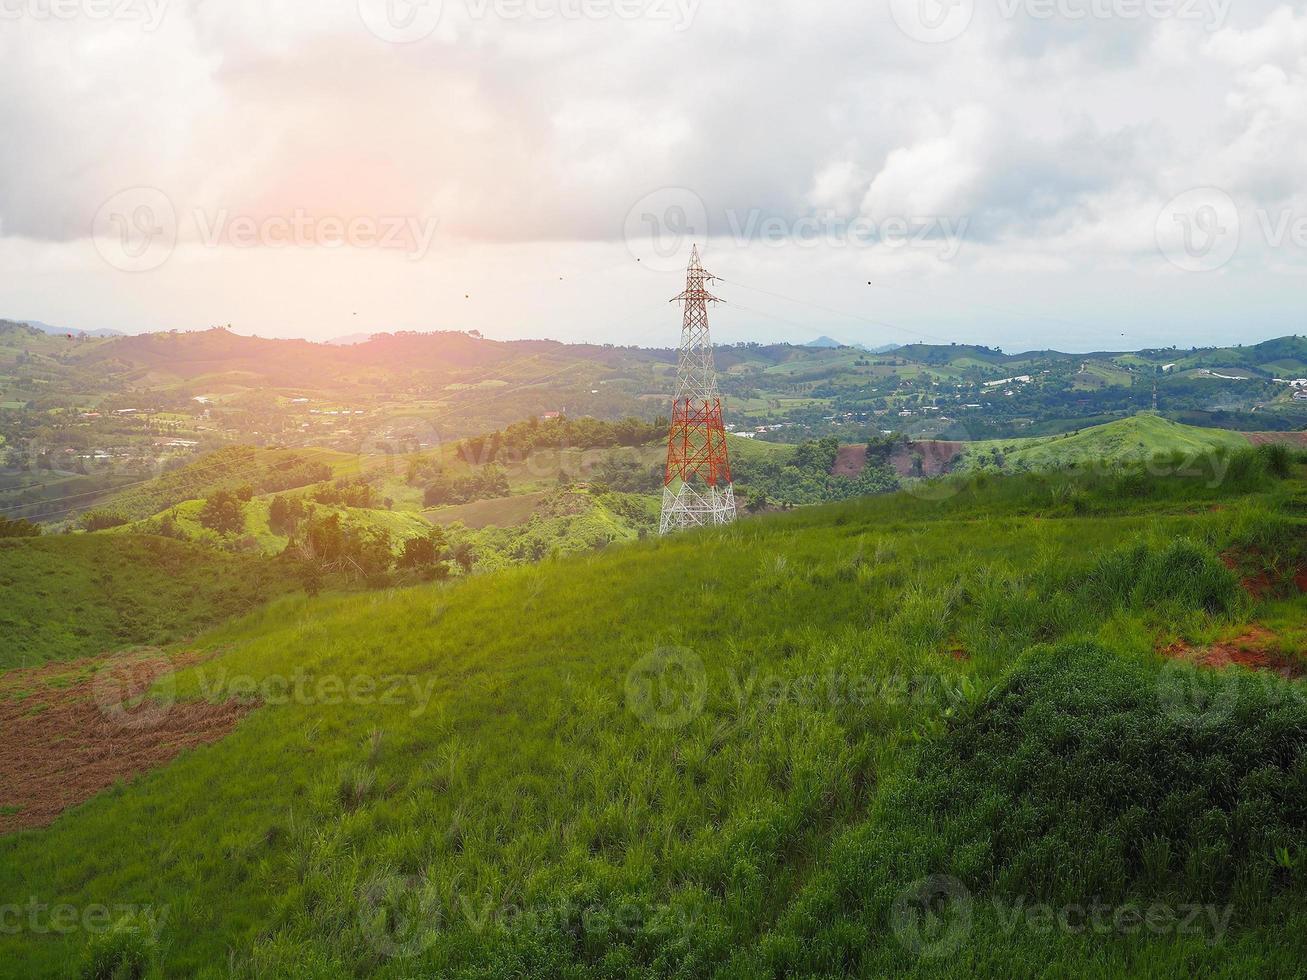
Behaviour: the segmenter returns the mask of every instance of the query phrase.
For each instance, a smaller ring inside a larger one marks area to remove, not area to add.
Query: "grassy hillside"
[[[172,517],[174,529],[187,540],[215,547],[248,544],[249,548],[267,555],[275,555],[284,550],[290,535],[272,530],[268,518],[273,495],[265,495],[240,504],[245,520],[244,530],[238,534],[223,536],[203,526],[199,519],[204,500],[183,501],[165,512]],[[400,548],[405,539],[425,536],[430,530],[430,523],[417,513],[373,508],[336,506],[314,503],[313,509],[320,517],[338,513],[344,520],[358,527],[387,532],[395,548]],[[158,533],[160,518],[155,516],[104,532],[110,534]]]
[[[481,503],[501,505],[499,510],[479,513],[487,522],[480,529],[467,531],[453,525],[450,532],[453,541],[469,543],[477,557],[476,564],[479,570],[491,570],[552,557],[577,554],[615,544],[635,541],[656,532],[660,500],[655,496],[606,492],[586,488],[564,488],[528,497],[533,502],[529,512],[521,514],[507,507],[521,497]],[[465,509],[461,517],[470,516]]]
[[[300,450],[262,449],[251,447],[230,447],[201,456],[192,463],[121,492],[104,503],[100,509],[130,520],[146,518],[176,504],[203,496],[215,490],[248,485],[257,493],[281,491],[317,483],[335,476],[353,475],[359,469],[360,457],[346,453],[316,449]]]
[[[0,956],[21,974],[45,974],[125,947],[174,976],[747,977],[845,973],[1012,977],[1015,973],[1262,976],[1292,967],[1307,931],[1306,727],[1299,684],[1272,677],[1198,679],[1192,666],[1165,666],[1154,651],[1179,642],[1206,644],[1259,622],[1299,630],[1307,605],[1285,579],[1303,558],[1303,483],[1249,470],[1220,488],[1176,478],[1145,482],[1125,497],[1106,476],[1085,482],[1075,507],[1057,477],[976,478],[942,501],[899,495],[824,507],[434,586],[352,597],[288,598],[204,637],[194,647],[210,659],[175,676],[176,696],[262,700],[228,738],[93,799],[47,828],[0,838],[0,894],[134,910],[137,932],[0,934]],[[991,910],[1022,897],[1028,902],[1236,902],[1224,941],[1118,930],[1090,937],[1014,935]],[[930,874],[956,878],[977,907],[957,948],[926,956],[901,922]],[[1280,598],[1254,602],[1217,556],[1225,551],[1272,569]],[[1211,708],[1223,728],[1192,727]]]
[[[1030,439],[989,440],[968,444],[964,454],[964,467],[976,468],[1001,468],[1013,470],[1046,470],[1084,464],[1091,461],[1137,462],[1177,453],[1192,457],[1219,449],[1236,450],[1250,446],[1247,436],[1227,430],[1187,426],[1149,413],[1058,436]]]
[[[285,571],[267,563],[166,539],[133,535],[64,535],[0,541],[0,588],[5,598],[0,607],[0,669],[74,658],[121,649],[136,644],[164,644],[183,638],[291,590]]]

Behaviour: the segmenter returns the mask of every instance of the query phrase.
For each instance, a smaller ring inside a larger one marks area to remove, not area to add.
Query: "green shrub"
[[[89,511],[81,516],[80,523],[84,529],[91,532],[121,526],[128,522],[126,517],[114,512],[100,510],[98,511]]]
[[[1236,609],[1240,596],[1238,581],[1210,549],[1190,539],[1181,537],[1160,548],[1154,544],[1142,542],[1110,552],[1095,561],[1085,579],[1083,587],[1087,597],[1105,609],[1127,606],[1169,606],[1218,614],[1229,613]]]
[[[1283,444],[1277,443],[1272,443],[1258,447],[1257,451],[1267,472],[1279,479],[1286,479],[1290,476],[1292,467],[1292,458],[1289,448]]]
[[[1154,901],[1224,903],[1240,926],[1280,921],[1283,902],[1301,902],[1307,886],[1299,865],[1307,847],[1307,703],[1283,682],[1247,674],[1222,675],[1181,668],[1175,677],[1141,661],[1126,660],[1089,643],[1037,649],[989,696],[969,702],[939,738],[923,747],[914,766],[890,788],[866,823],[844,836],[759,945],[738,957],[732,976],[1040,975],[1062,941],[1077,950],[1077,937],[999,935],[1005,924],[987,917],[989,908],[1041,902],[1064,908],[1096,902],[1118,905]],[[894,912],[911,883],[937,876],[953,882],[973,899],[975,917],[951,970],[938,974],[894,937]],[[1093,958],[1109,955],[1113,940],[1094,936]],[[995,943],[1011,943],[1002,959],[994,959]],[[1201,720],[1186,707],[1212,706]],[[1170,939],[1140,939],[1165,948]]]
[[[93,936],[87,945],[78,974],[80,980],[143,980],[160,975],[157,941],[152,923],[140,915],[130,915],[118,920],[108,931]]]

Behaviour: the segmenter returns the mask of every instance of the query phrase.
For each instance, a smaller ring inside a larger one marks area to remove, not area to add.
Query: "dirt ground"
[[[1230,570],[1240,577],[1240,585],[1254,600],[1261,601],[1277,591],[1283,591],[1282,587],[1278,586],[1267,572],[1261,571],[1245,574],[1242,559],[1246,557],[1228,551],[1220,556],[1222,563]],[[1291,577],[1298,592],[1307,594],[1307,564],[1294,570]],[[1251,557],[1256,558],[1255,551]]]
[[[0,833],[50,825],[64,810],[86,800],[120,780],[126,780],[168,762],[186,748],[215,741],[230,732],[253,705],[235,703],[173,702],[165,680],[160,698],[140,699],[156,679],[201,659],[193,653],[171,658],[156,649],[123,654],[7,671],[0,678]]]
[[[901,476],[914,476],[913,465],[914,456],[920,455],[922,459],[922,476],[937,476],[952,471],[952,460],[965,449],[965,443],[946,441],[920,441],[908,446],[896,446],[890,460],[891,467]],[[866,445],[841,446],[831,473],[837,476],[856,477],[866,465]]]
[[[1307,448],[1307,432],[1250,432],[1245,434],[1254,446],[1276,443],[1280,443],[1297,448]]]
[[[1186,660],[1202,667],[1220,669],[1235,665],[1276,674],[1287,679],[1294,679],[1307,675],[1307,664],[1278,652],[1276,635],[1262,627],[1254,625],[1241,635],[1231,640],[1204,647],[1193,647],[1181,642],[1165,648],[1161,652],[1167,657]]]

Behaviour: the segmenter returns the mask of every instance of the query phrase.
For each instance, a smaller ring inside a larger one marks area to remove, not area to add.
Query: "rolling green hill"
[[[138,644],[171,643],[295,588],[284,568],[260,561],[154,536],[95,534],[0,540],[0,588],[5,598],[0,607],[0,670],[109,652]]]
[[[1143,414],[1060,436],[1042,438],[983,441],[967,445],[964,456],[964,467],[980,468],[997,466],[996,459],[1002,457],[1002,467],[1007,469],[1048,470],[1101,461],[1112,463],[1145,461],[1175,453],[1195,456],[1219,449],[1227,450],[1246,449],[1250,444],[1245,435],[1227,430],[1203,428],[1185,425],[1150,414]]]
[[[49,828],[0,837],[0,894],[116,911],[119,931],[0,931],[0,959],[25,976],[134,957],[175,977],[638,977],[1127,975],[1283,976],[1295,969],[1307,934],[1307,721],[1300,683],[1268,675],[1204,675],[1155,653],[1179,643],[1205,645],[1263,622],[1291,660],[1307,609],[1290,578],[1304,558],[1303,485],[1249,465],[1220,488],[1176,477],[1146,478],[1126,497],[1107,475],[1086,478],[1078,507],[1061,490],[1065,476],[976,477],[943,500],[897,495],[822,507],[437,585],[366,595],[284,599],[202,637],[190,647],[208,659],[169,680],[169,698],[252,698],[258,705],[228,737],[68,811]],[[1020,910],[1041,902],[1132,908],[1163,902],[1232,906],[1224,932],[1029,932]],[[1275,570],[1264,600],[1252,599],[1218,557],[1224,552]]]
[[[244,530],[234,535],[220,535],[202,525],[198,519],[204,500],[188,500],[169,508],[165,513],[171,517],[176,532],[189,541],[212,546],[246,543],[251,545],[250,549],[266,555],[275,555],[284,550],[290,538],[288,534],[273,530],[268,521],[272,495],[264,495],[243,503],[241,507],[245,522]],[[395,548],[401,548],[405,539],[425,536],[432,526],[417,513],[376,508],[349,507],[314,504],[315,512],[321,516],[337,514],[352,524],[366,529],[382,531],[389,535]],[[108,530],[107,534],[157,534],[160,530],[160,515]]]
[[[202,456],[186,466],[165,473],[115,495],[98,508],[132,521],[146,518],[174,505],[203,496],[215,490],[248,485],[257,493],[270,493],[301,487],[357,472],[361,457],[352,454],[318,449],[300,450],[265,449],[243,446],[224,448]]]

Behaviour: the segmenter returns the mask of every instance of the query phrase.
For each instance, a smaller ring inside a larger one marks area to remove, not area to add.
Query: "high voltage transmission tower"
[[[692,250],[687,271],[686,289],[671,301],[683,304],[683,331],[678,356],[678,375],[668,445],[660,524],[661,535],[686,527],[731,523],[737,515],[709,328],[707,303],[720,301],[705,290],[707,285],[716,279],[702,268],[696,245]]]

